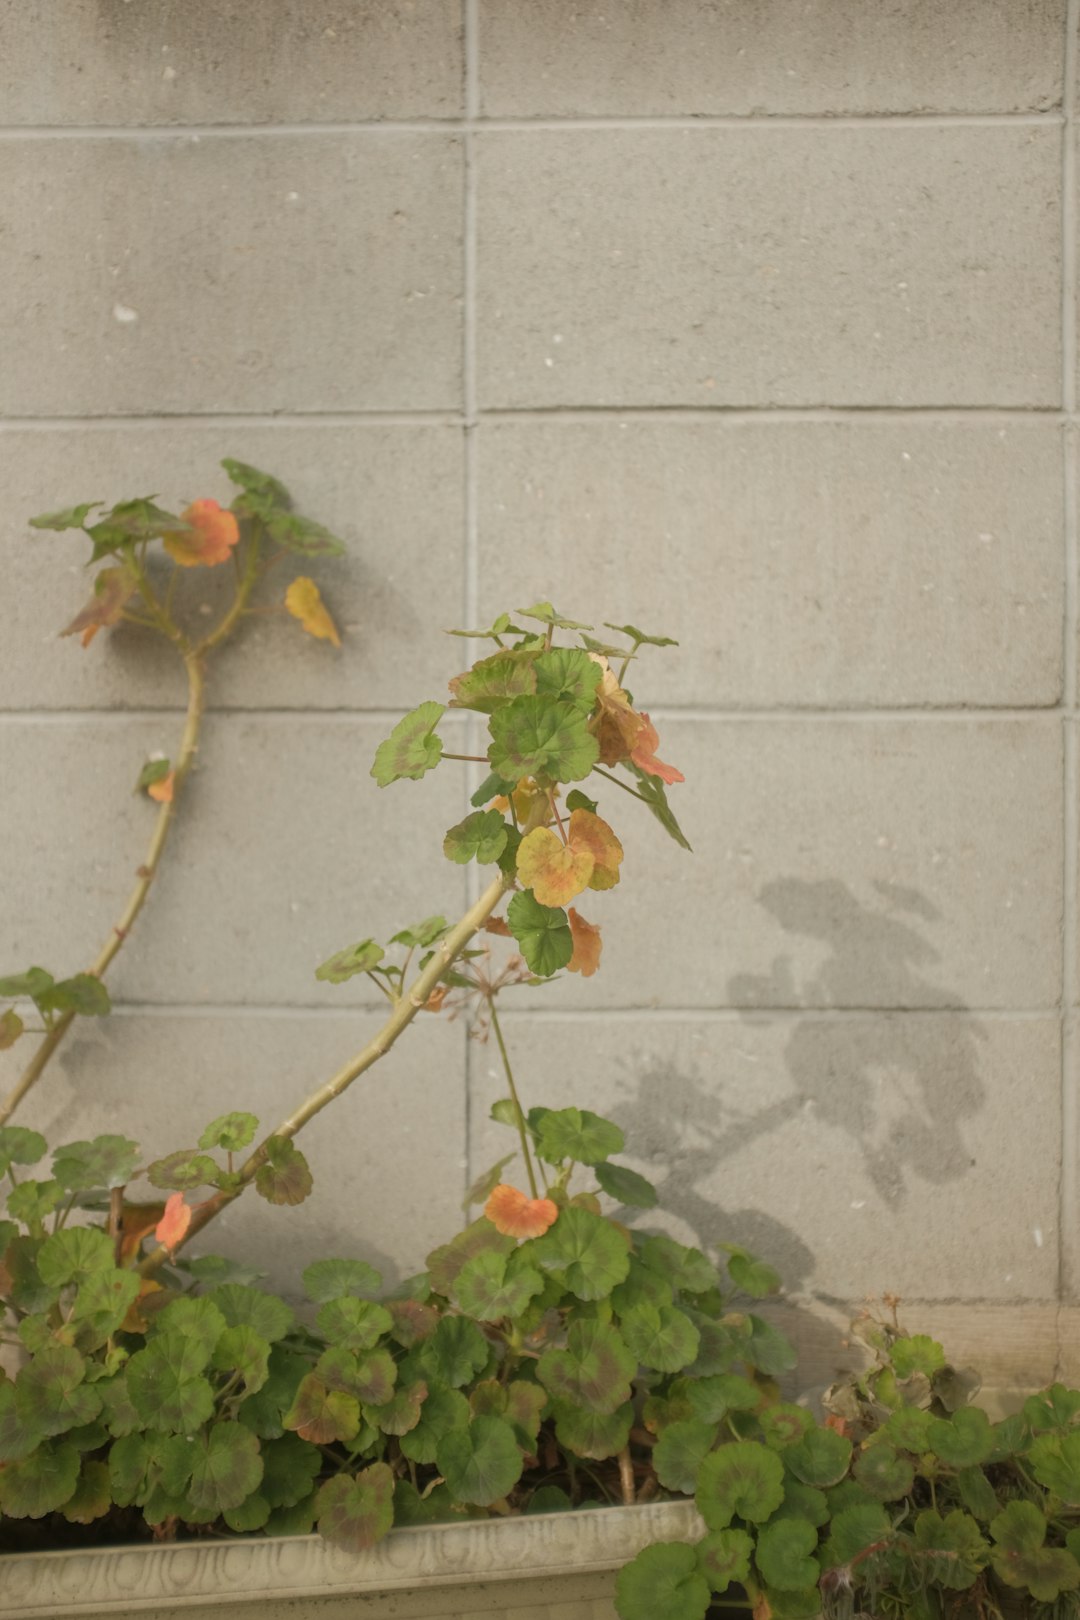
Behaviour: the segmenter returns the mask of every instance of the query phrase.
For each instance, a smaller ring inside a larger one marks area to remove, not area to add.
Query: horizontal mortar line
[[[104,430],[112,428],[175,428],[178,424],[211,427],[255,427],[354,426],[358,425],[389,426],[434,425],[463,426],[463,415],[450,411],[357,411],[346,412],[193,412],[67,416],[0,416],[0,434],[6,431],[64,431],[82,428]]]
[[[311,122],[277,122],[242,124],[199,123],[164,125],[77,125],[33,124],[0,126],[0,140],[72,139],[187,140],[200,138],[253,139],[270,136],[308,136],[362,134],[459,134],[468,129],[478,133],[631,130],[678,130],[799,128],[928,127],[1063,126],[1063,112],[1024,112],[973,114],[940,113],[792,114],[712,114],[668,116],[486,117],[471,119],[464,115],[444,118],[382,119]]]
[[[1072,705],[934,705],[842,707],[778,706],[768,708],[651,704],[652,717],[663,720],[746,723],[799,721],[892,722],[919,720],[945,722],[981,721],[997,722],[1075,717],[1077,711]],[[205,713],[212,718],[237,718],[283,722],[343,724],[366,722],[393,725],[414,706],[405,703],[400,708],[294,707],[209,705]],[[0,724],[23,725],[147,722],[183,717],[184,709],[180,703],[130,708],[103,707],[0,710]],[[472,711],[447,709],[438,725],[463,726]]]
[[[865,1005],[839,1008],[793,1007],[680,1006],[644,1007],[631,1002],[618,1007],[564,1009],[503,1006],[500,1019],[527,1019],[576,1023],[626,1021],[629,1016],[644,1021],[671,1022],[689,1018],[710,1022],[760,1023],[771,1019],[796,1020],[862,1019],[869,1016],[893,1018],[922,1017],[964,1017],[1003,1022],[1043,1022],[1060,1017],[1060,1008],[981,1008],[960,1004],[938,1007]],[[244,1002],[164,1002],[128,1000],[112,1002],[112,1012],[123,1017],[237,1018],[330,1020],[356,1016],[385,1015],[386,1000],[332,1006],[278,1001],[266,1005]]]
[[[962,423],[975,419],[1005,425],[1036,421],[1057,424],[1080,421],[1080,413],[1066,413],[1057,406],[1016,407],[972,404],[964,406],[822,405],[818,406],[742,405],[609,405],[570,405],[478,408],[477,423],[505,421],[546,422],[559,419],[570,424],[608,419],[700,421],[734,423],[768,420],[792,422],[864,421],[871,417],[900,422]],[[81,416],[0,416],[0,432],[92,430],[133,427],[145,430],[186,425],[214,427],[398,426],[443,425],[464,429],[468,425],[463,411],[281,411],[264,412],[173,412],[96,414]]]

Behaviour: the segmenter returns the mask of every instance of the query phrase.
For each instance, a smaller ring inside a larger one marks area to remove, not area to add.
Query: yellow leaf
[[[592,976],[598,969],[602,947],[600,926],[593,925],[579,915],[575,908],[570,907],[567,914],[573,942],[573,952],[567,971],[581,973],[583,977]]]
[[[587,851],[593,859],[594,868],[587,885],[594,890],[608,889],[619,882],[619,866],[623,858],[623,850],[620,842],[607,822],[588,810],[578,809],[571,813],[568,832],[569,846],[576,851]]]
[[[9,1008],[0,1015],[0,1051],[10,1048],[23,1032],[24,1026],[23,1021],[13,1009]]]
[[[307,632],[318,639],[326,639],[339,648],[341,643],[337,628],[322,600],[318,587],[313,580],[305,576],[299,576],[290,584],[285,597],[285,605],[290,614],[296,618]]]
[[[537,901],[544,906],[560,907],[585,890],[593,873],[594,861],[591,852],[567,847],[550,828],[535,828],[524,838],[518,848],[516,860],[517,873],[523,885],[532,890]]]

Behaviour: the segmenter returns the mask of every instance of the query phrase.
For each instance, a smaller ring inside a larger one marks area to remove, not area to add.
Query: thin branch
[[[506,1045],[504,1040],[495,1005],[495,994],[488,997],[489,1012],[492,1028],[495,1035],[515,1112],[517,1126],[523,1155],[532,1196],[534,1200],[540,1196],[528,1143],[528,1137],[524,1114],[517,1091]]]

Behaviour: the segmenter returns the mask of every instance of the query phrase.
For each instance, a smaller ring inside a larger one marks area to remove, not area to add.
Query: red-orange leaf
[[[168,532],[163,537],[164,548],[180,566],[215,566],[227,561],[240,538],[237,520],[233,513],[221,507],[219,503],[211,499],[201,499],[192,503],[181,516],[188,526],[185,530]]]
[[[647,713],[642,713],[640,717],[643,724],[639,740],[630,756],[633,763],[648,774],[656,776],[669,785],[685,781],[684,775],[675,767],[668,765],[656,758],[655,753],[659,739]]]
[[[163,1216],[155,1228],[155,1239],[172,1253],[180,1243],[186,1234],[191,1222],[192,1212],[182,1192],[175,1192],[167,1199]]]
[[[317,584],[307,576],[298,576],[290,585],[285,596],[285,605],[289,613],[298,620],[304,629],[315,638],[328,640],[336,647],[340,647],[341,641],[337,628],[322,599]]]
[[[570,847],[576,851],[587,851],[593,859],[593,870],[587,885],[594,890],[608,889],[619,882],[619,866],[623,858],[623,850],[620,842],[609,825],[600,817],[585,809],[577,809],[572,812],[569,823],[568,836]]]
[[[598,969],[602,949],[601,930],[579,915],[575,908],[570,907],[567,914],[573,941],[573,954],[568,965],[568,971],[581,973],[583,977],[592,976]]]
[[[174,797],[175,783],[175,771],[170,770],[165,776],[147,785],[146,792],[150,798],[160,803],[171,803]]]
[[[507,1184],[499,1184],[490,1195],[485,1205],[485,1215],[501,1234],[517,1238],[531,1238],[543,1235],[553,1224],[558,1216],[557,1206],[549,1198],[529,1199],[525,1193]]]
[[[88,646],[100,628],[116,625],[120,620],[124,606],[136,589],[135,582],[125,567],[113,567],[102,570],[95,578],[93,596],[60,635],[65,636],[81,633],[81,642],[84,647]]]
[[[632,708],[628,696],[621,688],[606,659],[600,655],[592,654],[593,660],[601,665],[602,675],[596,691],[597,710],[590,724],[599,744],[601,764],[611,766],[627,758],[638,744],[642,729],[642,718]]]

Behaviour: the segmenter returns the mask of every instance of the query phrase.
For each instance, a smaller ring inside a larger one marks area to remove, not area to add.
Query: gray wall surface
[[[638,622],[682,643],[641,663],[633,686],[688,780],[672,794],[696,853],[677,851],[635,806],[606,805],[627,847],[623,884],[588,912],[606,931],[602,972],[514,999],[505,1016],[527,1099],[614,1114],[685,1239],[742,1242],[775,1260],[795,1294],[835,1303],[886,1288],[923,1301],[1045,1302],[1080,1298],[1075,1019],[1077,1002],[1076,0],[161,0],[0,0],[0,473],[4,591],[0,704],[0,967],[83,968],[117,914],[153,819],[130,785],[148,751],[177,748],[183,675],[135,633],[56,641],[86,591],[79,542],[27,530],[30,514],[88,497],[229,495],[217,461],[228,454],[272,469],[351,549],[316,572],[347,639],[340,653],[262,620],[217,664],[201,762],[151,904],[110,976],[117,1016],[81,1024],[22,1117],[64,1140],[120,1128],[155,1154],[188,1143],[223,1106],[249,1108],[271,1124],[369,1037],[379,1012],[368,984],[318,985],[312,968],[341,945],[465,903],[469,880],[439,849],[471,786],[457,766],[380,793],[368,775],[373,749],[406,707],[444,694],[467,649],[437,632],[548,596],[576,617]],[[286,1288],[316,1253],[355,1252],[404,1273],[458,1220],[466,1182],[512,1144],[486,1116],[503,1089],[492,1050],[430,1017],[305,1136],[317,1190],[298,1211],[245,1199],[219,1223],[212,1246],[264,1261]],[[5,1090],[26,1045],[0,1060]]]

